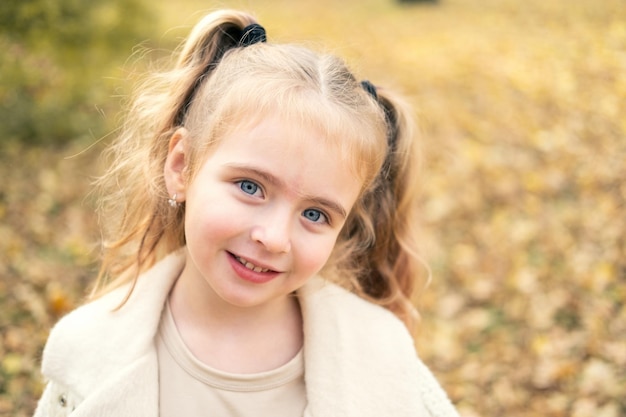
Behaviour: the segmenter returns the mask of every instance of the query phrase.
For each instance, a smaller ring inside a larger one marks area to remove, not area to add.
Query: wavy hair
[[[410,108],[391,92],[379,87],[374,95],[364,89],[341,59],[297,46],[260,43],[244,47],[237,46],[245,28],[257,22],[252,16],[238,11],[224,10],[209,14],[197,24],[178,52],[178,59],[173,69],[151,74],[136,90],[118,138],[106,153],[109,168],[98,182],[100,199],[99,212],[103,230],[102,265],[91,297],[96,297],[124,284],[130,283],[129,296],[139,275],[169,253],[184,246],[184,204],[177,211],[169,208],[163,172],[171,136],[182,125],[189,131],[189,181],[193,178],[207,154],[229,130],[246,120],[250,122],[269,114],[278,114],[307,128],[319,129],[363,182],[363,189],[342,231],[323,274],[364,297],[391,310],[409,326],[415,316],[411,301],[420,262],[414,228],[416,224],[417,154]]]

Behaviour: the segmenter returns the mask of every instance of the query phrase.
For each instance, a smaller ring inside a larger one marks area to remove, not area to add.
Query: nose
[[[267,213],[251,228],[251,239],[263,245],[268,252],[277,253],[288,253],[291,249],[291,227],[288,215],[279,212]]]

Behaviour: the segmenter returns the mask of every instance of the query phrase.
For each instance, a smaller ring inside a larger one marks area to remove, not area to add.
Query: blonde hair
[[[237,45],[244,28],[256,22],[252,16],[241,12],[226,10],[209,14],[196,25],[180,51],[176,66],[170,71],[155,74],[139,87],[118,140],[109,150],[110,168],[100,180],[101,197],[99,209],[103,227],[103,258],[100,273],[92,295],[96,297],[126,283],[131,283],[130,294],[139,275],[167,254],[185,245],[184,228],[184,205],[175,211],[169,206],[163,173],[171,136],[182,125],[189,131],[190,140],[188,181],[192,178],[206,155],[226,132],[244,121],[276,113],[307,128],[318,128],[363,181],[363,190],[342,231],[324,273],[361,296],[389,308],[409,325],[414,311],[410,301],[419,263],[413,229],[415,224],[416,152],[409,109],[397,98],[383,89],[378,89],[376,97],[364,90],[342,61],[331,55],[319,54],[298,46],[260,43],[243,47]]]

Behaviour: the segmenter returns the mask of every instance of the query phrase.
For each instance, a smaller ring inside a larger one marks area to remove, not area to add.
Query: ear
[[[186,180],[187,166],[187,145],[188,131],[184,128],[178,128],[170,139],[168,155],[164,167],[164,178],[169,197],[176,195],[176,199],[179,203],[186,200],[185,193],[187,184]]]

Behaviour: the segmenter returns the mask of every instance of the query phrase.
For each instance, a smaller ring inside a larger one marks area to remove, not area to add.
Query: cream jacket
[[[313,278],[298,293],[303,314],[305,341],[305,377],[308,403],[304,417],[413,417],[418,416],[457,417],[457,413],[433,376],[416,355],[411,337],[402,323],[389,312],[319,278]],[[43,354],[42,371],[48,382],[35,413],[35,417],[56,416],[158,417],[159,413],[158,363],[154,339],[163,307],[169,292],[184,263],[184,255],[180,251],[167,257],[142,276],[127,303],[119,310],[113,311],[128,289],[122,288],[77,309],[62,319],[52,330]]]

